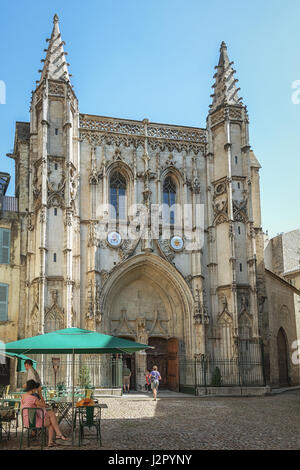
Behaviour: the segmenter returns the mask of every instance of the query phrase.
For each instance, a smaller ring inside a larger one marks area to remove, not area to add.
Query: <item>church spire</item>
[[[215,82],[212,88],[214,88],[214,94],[212,94],[213,102],[210,106],[211,109],[210,112],[214,111],[220,107],[226,105],[241,105],[242,98],[238,98],[238,91],[241,89],[236,86],[238,81],[235,77],[235,71],[232,66],[235,62],[230,62],[228,57],[226,44],[223,41],[220,48],[220,56],[218,66],[214,67],[218,70],[214,76]]]
[[[47,49],[45,49],[46,54],[46,58],[41,60],[44,62],[44,66],[42,70],[40,70],[41,74],[40,83],[46,78],[54,80],[58,80],[66,82],[70,82],[70,75],[68,71],[68,65],[69,65],[66,61],[66,57],[67,53],[65,52],[63,47],[66,43],[62,40],[59,25],[59,18],[56,13],[53,18],[53,24],[54,22],[51,38],[46,40],[49,44]]]

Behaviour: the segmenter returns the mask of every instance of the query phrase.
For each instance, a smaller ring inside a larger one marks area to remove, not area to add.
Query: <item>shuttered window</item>
[[[8,285],[6,284],[0,284],[0,321],[7,321],[8,319]]]
[[[3,264],[9,264],[10,260],[10,230],[2,228],[0,228],[0,263]]]

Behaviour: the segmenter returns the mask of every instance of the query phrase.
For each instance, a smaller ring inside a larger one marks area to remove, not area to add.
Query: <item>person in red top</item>
[[[145,389],[147,392],[151,391],[151,375],[149,370],[145,370],[145,381],[146,379]]]

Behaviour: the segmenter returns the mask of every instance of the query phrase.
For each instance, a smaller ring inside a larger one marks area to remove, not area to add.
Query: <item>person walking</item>
[[[155,366],[154,364],[153,369],[151,372],[151,386],[153,394],[153,400],[156,401],[157,397],[157,395],[159,384],[160,379],[161,381],[161,376],[156,365]]]
[[[130,386],[130,382],[131,372],[129,368],[128,368],[126,364],[124,364],[123,373],[123,389],[124,393],[129,393]]]

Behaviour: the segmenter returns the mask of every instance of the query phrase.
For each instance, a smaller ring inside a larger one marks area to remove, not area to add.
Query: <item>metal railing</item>
[[[230,359],[205,355],[191,358],[182,355],[179,359],[180,390],[184,392],[196,393],[197,387],[231,387],[238,386],[242,387],[265,386],[266,384],[264,370],[263,350],[261,343],[241,343],[239,346],[239,353],[234,357]]]
[[[75,355],[75,367],[74,384],[76,387],[85,388],[93,387],[100,388],[115,388],[122,387],[122,379],[123,363],[121,357],[111,357],[111,355],[105,354],[103,355]],[[61,385],[70,386],[72,382],[72,356],[68,355],[56,355],[56,359],[59,359],[59,366],[55,374],[52,362],[52,357],[49,355],[36,355],[33,359],[37,360],[37,370],[41,378],[42,384],[49,387],[53,387],[56,385]]]

